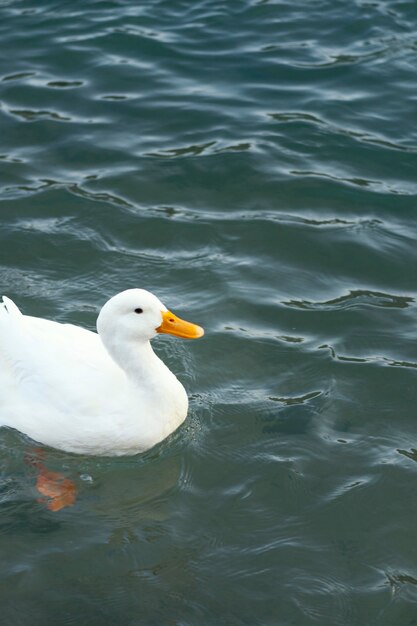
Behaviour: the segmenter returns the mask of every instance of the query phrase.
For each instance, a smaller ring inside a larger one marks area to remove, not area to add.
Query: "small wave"
[[[1,82],[11,81],[15,81],[24,79],[30,77],[35,76],[36,73],[31,71],[27,71],[29,72],[22,72],[14,74],[4,76],[1,80],[3,81]]]
[[[321,575],[315,576],[313,580],[302,571],[290,583],[294,602],[302,612],[304,617],[318,623],[326,623],[329,615],[332,615],[332,624],[340,626],[352,623],[351,593],[351,589],[349,585],[343,583],[330,575],[325,576]]]
[[[342,355],[337,354],[335,350],[331,345],[323,344],[318,347],[318,349],[328,349],[332,358],[332,359],[343,362],[361,364],[375,364],[393,367],[410,368],[414,369],[417,368],[417,363],[411,361],[397,360],[387,357],[379,355],[375,355],[366,357],[361,357]]]
[[[202,144],[189,145],[185,147],[179,148],[175,148],[163,150],[156,152],[147,153],[146,156],[162,158],[175,158],[189,156],[199,156],[215,145],[218,142],[214,141],[212,141]]]
[[[251,149],[252,145],[249,141],[245,143],[240,143],[232,145],[227,146],[216,151],[218,153],[233,151],[233,152],[246,151]]]
[[[101,96],[101,99],[104,100],[117,101],[121,101],[128,100],[130,96],[118,94],[108,94],[110,95],[105,95]]]
[[[223,330],[237,334],[243,333],[247,334],[250,338],[265,339],[272,339],[284,342],[285,343],[303,343],[306,339],[303,337],[292,336],[286,335],[276,335],[274,332],[257,329],[231,326],[226,324],[223,328]]]
[[[70,184],[64,184],[70,193],[96,201],[105,202],[116,205],[120,207],[132,208],[134,206],[125,199],[108,192],[94,192],[87,190],[75,182]]]
[[[391,60],[400,55],[404,55],[404,51],[409,50],[412,54],[416,49],[415,34],[408,36],[395,36],[391,35],[373,39],[367,41],[367,47],[372,46],[374,50],[362,52],[340,52],[335,54],[332,47],[326,54],[326,48],[321,46],[321,57],[326,60],[315,62],[296,62],[295,66],[301,68],[308,68],[314,70],[328,69],[342,65],[351,65],[366,64],[371,67],[373,63],[380,63],[389,59]]]
[[[21,120],[32,123],[46,120],[50,120],[55,122],[64,123],[94,124],[105,123],[105,119],[96,117],[88,118],[83,118],[79,116],[70,115],[65,113],[43,109],[39,110],[27,109],[12,109],[10,108],[6,110],[8,114]]]
[[[372,485],[376,480],[376,478],[372,476],[368,476],[364,475],[364,476],[353,477],[353,476],[348,477],[342,484],[339,484],[333,489],[325,496],[323,498],[323,502],[325,501],[330,502],[334,500],[347,495],[351,492],[358,489],[365,488]]]
[[[401,586],[410,584],[413,585],[417,585],[417,578],[409,574],[401,573],[391,574],[393,573],[387,573],[386,575],[389,583],[394,593],[398,591]]]
[[[26,162],[22,159],[15,157],[11,155],[3,154],[4,155],[0,155],[0,160],[4,162],[13,163],[22,163]]]
[[[411,450],[397,449],[397,451],[398,453],[408,458],[413,461],[417,462],[417,449],[413,448],[409,449]]]
[[[85,198],[93,201],[106,203],[120,207],[133,208],[133,205],[123,198],[111,193],[103,191],[99,192],[94,192],[86,189],[76,182],[71,182],[59,181],[51,179],[40,179],[32,185],[20,185],[5,188],[6,191],[23,191],[27,192],[40,193],[48,189],[55,188],[59,188],[67,190],[71,194]],[[88,179],[93,179],[96,177],[91,175]]]
[[[269,400],[285,405],[289,406],[299,404],[304,404],[322,395],[324,391],[315,391],[307,393],[301,396],[283,397],[278,397],[270,396]]]
[[[407,196],[415,194],[415,187],[414,183],[411,183],[409,188],[402,186],[387,183],[386,181],[381,181],[356,177],[339,176],[335,174],[318,170],[290,170],[289,174],[299,177],[309,177],[329,179],[335,182],[359,187],[368,188],[373,191],[379,193],[387,193]]]
[[[357,128],[348,128],[334,124],[309,112],[296,111],[285,112],[267,113],[268,117],[279,123],[297,123],[314,125],[319,127],[327,133],[333,135],[342,135],[353,139],[361,143],[376,145],[388,149],[410,153],[417,153],[417,147],[409,146],[396,142],[390,141],[380,133],[378,134],[363,131]]]
[[[348,218],[328,216],[324,216],[323,218],[313,217],[308,214],[287,213],[270,210],[238,210],[232,211],[229,209],[226,211],[210,211],[210,219],[236,223],[236,221],[249,221],[253,223],[262,222],[269,222],[283,224],[295,224],[323,228],[371,228],[385,224],[381,219],[374,217]],[[182,214],[186,211],[194,219],[198,219],[200,212],[192,209],[181,207]]]
[[[397,308],[407,308],[416,300],[410,296],[401,296],[368,290],[352,290],[347,294],[334,299],[322,302],[315,302],[304,300],[293,300],[281,303],[286,306],[308,310],[325,310],[327,311],[360,307]]]
[[[51,81],[47,83],[48,88],[49,87],[66,89],[78,87],[85,85],[83,81],[67,81],[61,80],[59,81]]]
[[[9,113],[22,119],[29,122],[38,121],[38,120],[48,118],[55,121],[63,122],[67,122],[72,121],[72,118],[62,114],[53,111],[43,110],[16,109],[9,109]]]

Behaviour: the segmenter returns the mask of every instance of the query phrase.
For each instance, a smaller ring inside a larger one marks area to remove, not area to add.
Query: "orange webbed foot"
[[[45,466],[46,452],[41,448],[34,448],[25,456],[25,462],[36,469],[37,473],[36,490],[45,497],[38,499],[39,502],[46,503],[47,508],[52,511],[56,512],[68,506],[72,506],[75,502],[77,489],[75,483],[60,473],[49,471]]]
[[[39,500],[46,503],[47,508],[52,511],[56,512],[66,507],[74,505],[76,498],[76,486],[73,481],[56,472],[52,472],[42,468],[37,478],[36,487],[39,492],[46,497]]]

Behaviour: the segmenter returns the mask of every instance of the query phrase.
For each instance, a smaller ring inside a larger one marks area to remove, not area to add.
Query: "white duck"
[[[198,338],[204,334],[203,328],[177,318],[150,292],[140,289],[130,289],[113,297],[103,307],[97,319],[98,334],[76,326],[23,315],[12,301],[4,296],[0,307],[0,424],[15,428],[43,444],[74,453],[115,456],[135,454],[150,448],[173,432],[186,419],[188,400],[184,387],[152,350],[150,340],[158,333],[167,333],[186,338]]]

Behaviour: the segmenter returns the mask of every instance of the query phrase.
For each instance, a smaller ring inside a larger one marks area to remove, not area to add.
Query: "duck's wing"
[[[15,403],[17,407],[23,405],[43,404],[46,409],[63,410],[70,404],[73,411],[87,411],[115,386],[123,384],[125,375],[109,356],[97,334],[70,324],[63,324],[39,318],[22,315],[17,306],[8,297],[3,297],[3,302],[0,306],[0,402],[2,407]]]

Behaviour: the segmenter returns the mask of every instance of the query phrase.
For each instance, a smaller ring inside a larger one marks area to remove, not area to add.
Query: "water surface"
[[[48,452],[48,465],[75,480],[79,493],[76,505],[54,514],[37,502],[33,469],[24,461],[30,443],[15,431],[0,433],[0,596],[3,622],[9,626],[119,625],[236,626],[411,626],[417,624],[416,513],[417,405],[416,204],[417,138],[416,121],[417,4],[393,0],[308,2],[196,0],[96,1],[6,0],[0,1],[0,204],[0,290],[14,299],[25,312],[94,329],[97,312],[108,297],[125,288],[143,287],[155,292],[173,311],[206,327],[205,340],[187,343],[167,337],[155,341],[155,349],[186,386],[190,396],[189,419],[172,437],[144,455],[122,459],[99,459]]]

